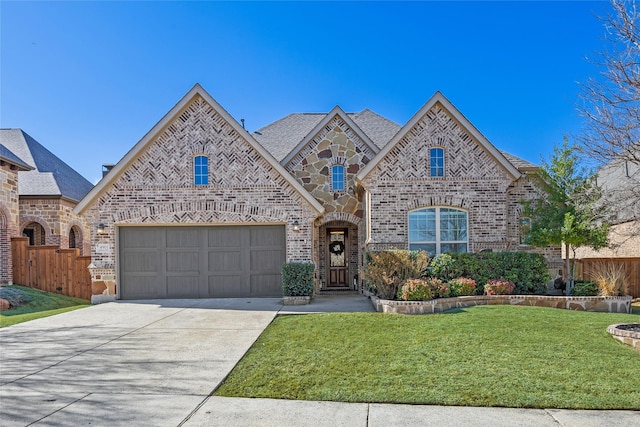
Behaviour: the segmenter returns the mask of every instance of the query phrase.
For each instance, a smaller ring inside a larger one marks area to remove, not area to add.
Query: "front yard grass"
[[[0,287],[0,297],[5,297],[8,299],[20,299],[24,301],[17,307],[4,311],[0,312],[0,328],[28,321],[61,313],[85,307],[89,305],[88,301],[57,294],[50,293],[27,287],[15,285]]]
[[[377,313],[341,313],[281,316],[269,326],[215,394],[225,396],[354,402],[376,402],[445,405],[599,409],[640,409],[640,354],[612,337],[606,331],[607,326],[615,323],[638,322],[638,316],[629,314],[589,313],[537,307],[482,306],[433,315],[388,315]]]

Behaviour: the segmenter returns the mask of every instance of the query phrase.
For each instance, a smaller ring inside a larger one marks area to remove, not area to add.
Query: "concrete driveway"
[[[450,426],[529,426],[640,426],[640,413],[636,411],[581,411],[498,408],[465,408],[416,405],[389,405],[362,403],[317,402],[214,397],[210,395],[278,313],[297,313],[351,311],[373,311],[370,303],[364,296],[318,297],[308,306],[283,307],[280,299],[230,299],[145,301],[108,303],[0,329],[0,426],[261,426],[416,426],[427,425]]]
[[[108,303],[0,329],[0,426],[18,425],[152,425],[177,426],[190,416],[225,377],[279,312],[352,311],[372,311],[371,305],[365,297],[352,296],[344,298],[318,298],[309,306],[284,307],[278,298],[240,299],[163,300]]]

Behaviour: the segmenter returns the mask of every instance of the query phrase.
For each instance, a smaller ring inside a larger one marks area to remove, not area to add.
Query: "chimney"
[[[108,174],[115,165],[116,164],[103,164],[102,167],[102,174],[103,178]]]

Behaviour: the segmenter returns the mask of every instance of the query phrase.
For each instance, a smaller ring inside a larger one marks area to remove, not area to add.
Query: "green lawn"
[[[22,286],[15,285],[0,287],[0,298],[4,298],[10,300],[20,300],[22,301],[18,307],[5,311],[0,312],[0,327],[4,327],[20,323],[69,311],[88,306],[89,302],[85,300],[69,297],[62,295],[49,293]]]
[[[605,330],[612,323],[639,322],[638,316],[631,314],[589,313],[546,308],[507,306],[482,306],[435,315],[411,316],[370,313],[341,313],[277,317],[217,391],[215,395],[355,402],[376,402],[448,405],[549,408],[640,409],[640,353],[612,338]]]

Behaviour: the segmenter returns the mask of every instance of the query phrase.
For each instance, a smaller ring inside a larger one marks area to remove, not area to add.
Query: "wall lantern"
[[[300,230],[299,223],[297,220],[295,220],[292,225],[293,227],[293,231],[298,232]]]
[[[101,235],[105,233],[105,224],[103,223],[99,223],[97,227],[97,232],[100,236]]]

